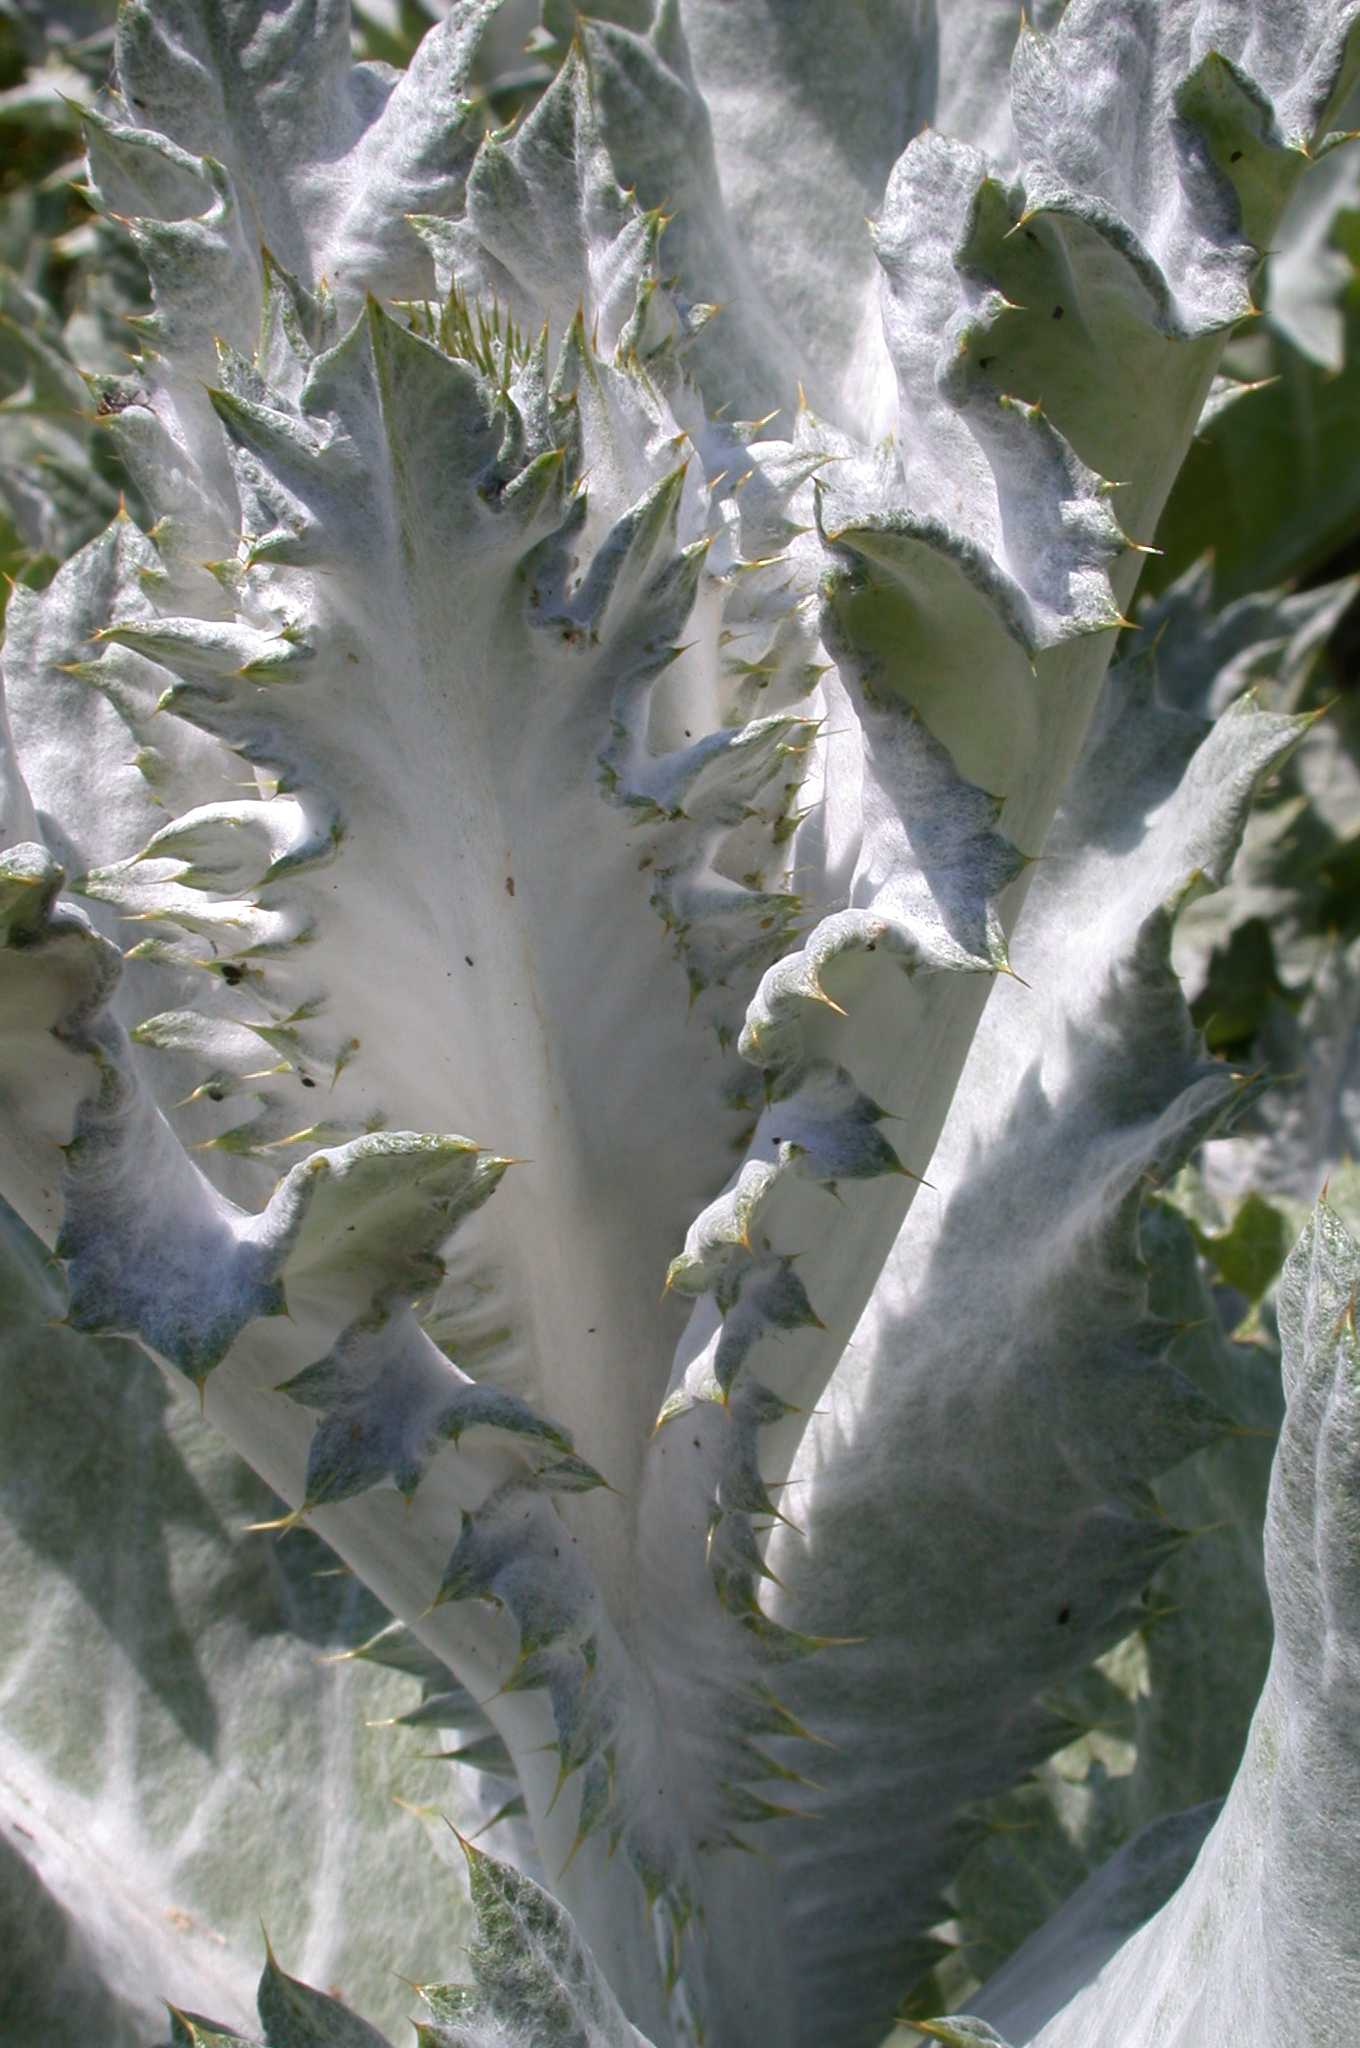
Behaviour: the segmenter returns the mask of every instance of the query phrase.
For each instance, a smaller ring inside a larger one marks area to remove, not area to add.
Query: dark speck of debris
[[[1057,1621],[1058,1625],[1065,1625],[1070,1622],[1071,1616],[1071,1610],[1070,1605],[1064,1604],[1057,1613]]]
[[[1026,238],[1031,242],[1037,244],[1039,238],[1032,229],[1026,228],[1025,231]]]
[[[505,880],[505,889],[507,894],[512,898],[515,894],[515,882],[513,876],[507,876]]]
[[[225,1098],[225,1090],[217,1086],[209,1086],[206,1091],[207,1098],[214,1102],[222,1102]]]
[[[236,986],[243,980],[245,969],[234,963],[229,962],[221,964],[220,971],[223,980],[232,986]]]
[[[587,1334],[596,1334],[596,1326],[590,1326],[587,1331]]]
[[[1235,163],[1241,160],[1244,153],[1241,149],[1232,152],[1230,156],[1230,162]]]
[[[696,1448],[701,1448],[701,1440],[697,1437],[692,1439],[693,1447]]]
[[[1060,305],[1055,305],[1051,316],[1053,320],[1061,320],[1064,316],[1064,308]]]
[[[474,966],[475,964],[473,956],[465,955],[465,964],[470,968]]]
[[[317,1084],[314,1078],[304,1075],[300,1077],[300,1083],[302,1087],[310,1089],[315,1088]]]
[[[978,367],[984,371],[991,367],[995,360],[995,356],[989,355],[987,356],[982,356],[978,358]]]

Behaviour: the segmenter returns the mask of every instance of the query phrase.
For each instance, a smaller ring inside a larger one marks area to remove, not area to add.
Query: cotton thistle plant
[[[577,25],[554,81],[512,130],[490,131],[472,80],[495,4],[457,3],[401,73],[352,60],[344,5],[123,0],[114,86],[87,122],[93,200],[131,233],[153,284],[136,360],[105,411],[154,525],[122,516],[9,613],[4,841],[6,1197],[64,1268],[66,1334],[132,1339],[197,1388],[208,1418],[399,1619],[370,1650],[421,1671],[442,1724],[514,1782],[508,1862],[471,1845],[472,1983],[424,1987],[428,2043],[877,2042],[935,1961],[948,1888],[985,1804],[1072,1738],[1060,1689],[1141,1624],[1148,1581],[1185,1543],[1153,1481],[1245,1428],[1204,1341],[1157,1309],[1144,1206],[1254,1088],[1201,1047],[1170,965],[1178,909],[1225,878],[1252,796],[1308,723],[1237,702],[1211,725],[1161,694],[1154,635],[1109,670],[1144,552],[1281,212],[1353,83],[1355,6],[1080,0],[1016,31],[1009,9],[885,7],[832,43],[818,10],[674,0]],[[1321,1207],[1280,1293],[1288,1401],[1265,1530],[1278,1647],[1231,1796],[1159,1835],[1146,1925],[1125,1943],[1079,1894],[1027,1973],[926,2029],[947,2042],[1341,2044],[1360,2019],[1352,1706],[1358,1647],[1356,1249]],[[258,1999],[267,2048],[383,2038],[269,1959]],[[176,2046],[246,2038],[170,1984]]]

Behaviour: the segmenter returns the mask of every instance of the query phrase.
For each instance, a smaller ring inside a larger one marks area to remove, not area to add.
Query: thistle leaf
[[[1266,1516],[1266,1564],[1277,1633],[1275,1651],[1239,1773],[1222,1813],[1186,1882],[1159,1915],[1124,1946],[1095,1982],[1035,2037],[1046,2048],[1096,2041],[1117,2002],[1131,2042],[1152,2041],[1152,2017],[1140,2007],[1141,1985],[1162,1983],[1154,2029],[1159,2042],[1190,2043],[1208,2011],[1227,2027],[1251,2026],[1264,2001],[1288,2013],[1303,2037],[1342,2040],[1356,1981],[1350,1910],[1356,1883],[1353,1850],[1338,1840],[1329,1818],[1357,1796],[1341,1675],[1353,1660],[1357,1621],[1355,1528],[1357,1364],[1354,1307],[1360,1276],[1360,1253],[1340,1222],[1320,1204],[1286,1267],[1279,1298],[1287,1407]],[[1192,1942],[1203,1959],[1192,1972],[1174,1966]]]
[[[100,538],[20,614],[1,888],[7,1189],[67,1262],[72,1322],[107,1342],[124,1332],[196,1382],[214,1420],[422,1642],[380,1631],[355,1662],[415,1661],[423,1727],[448,1712],[464,1758],[514,1770],[494,1816],[561,1894],[561,1908],[488,1873],[486,1985],[433,2016],[425,2038],[535,2034],[872,2044],[942,1950],[937,1927],[981,1808],[1064,1750],[1114,1760],[1152,1727],[1111,1676],[1150,1575],[1195,1542],[1164,1510],[1159,1475],[1234,1429],[1233,1354],[1202,1357],[1162,1312],[1146,1256],[1186,1246],[1144,1203],[1255,1091],[1198,1044],[1171,968],[1177,914],[1225,874],[1252,792],[1300,736],[1301,720],[1241,704],[1210,730],[1157,689],[1155,650],[1101,689],[1150,535],[1285,203],[1354,85],[1354,0],[1288,19],[1185,0],[1075,0],[1026,22],[870,0],[828,71],[816,9],[625,0],[574,33],[558,75],[511,128],[491,130],[483,93],[519,8],[457,4],[399,73],[353,59],[341,4],[128,0],[110,94],[88,126],[99,202],[145,256],[155,300],[112,432],[156,524]],[[1223,1455],[1186,1502],[1223,1484],[1254,1628],[1260,1599],[1245,1504],[1259,1475]],[[267,2029],[350,2028],[269,1964]],[[1294,601],[1282,664],[1315,651],[1335,594]],[[555,3],[511,97],[537,92],[542,53],[575,19]],[[961,1610],[960,1571],[995,1594]]]
[[[1300,737],[1301,722],[1229,713],[1197,748],[1201,727],[1157,705],[1145,659],[1118,670],[1026,912],[1027,981],[999,987],[931,1174],[943,1200],[918,1203],[793,1470],[805,1540],[779,1529],[769,1548],[775,1618],[804,1633],[866,1637],[795,1668],[781,1690],[799,1720],[837,1745],[817,1774],[829,1787],[816,1842],[787,1844],[780,1883],[823,1936],[800,1938],[802,1999],[844,2000],[849,1968],[870,2030],[908,1987],[913,1940],[940,1918],[940,1891],[971,1830],[965,1813],[992,1772],[1011,1781],[1080,1731],[1056,1726],[1051,1696],[1060,1680],[1138,1625],[1140,1589],[1186,1540],[1159,1507],[1150,1482],[1222,1433],[1230,1418],[1169,1356],[1174,1327],[1149,1310],[1138,1223],[1145,1181],[1160,1182],[1229,1112],[1242,1091],[1198,1047],[1166,957],[1178,876],[1223,877],[1255,782]],[[1102,850],[1096,821],[1112,776],[1161,795],[1135,845]],[[1008,1583],[1004,1623],[989,1609],[986,1646],[954,1612],[961,1548],[970,1581]],[[966,1473],[950,1451],[969,1403]],[[984,1413],[997,1427],[993,1465],[978,1440]],[[1017,1500],[1036,1544],[1032,1557],[1017,1545]],[[1167,755],[1184,762],[1179,788],[1166,797]],[[1131,1041],[1140,1047],[1137,1088],[1122,1061]],[[1089,1306],[1099,1300],[1102,1340],[1092,1344]],[[989,1246],[986,1284],[975,1271],[977,1243]],[[913,1734],[903,1743],[902,1700],[912,1701]],[[913,1512],[902,1518],[896,1488],[907,1481]]]
[[[281,1547],[242,1532],[279,1505],[199,1419],[191,1392],[173,1390],[124,1339],[87,1337],[70,1327],[62,1275],[45,1248],[8,1210],[0,1212],[0,1404],[0,1563],[8,1590],[0,1636],[0,1683],[5,1690],[0,1907],[8,1948],[4,2025],[16,2042],[65,2039],[72,2027],[113,2048],[138,2048],[165,2037],[164,1997],[192,2012],[204,2004],[230,2022],[225,2038],[248,2039],[259,1922],[394,2028],[403,1996],[390,1971],[430,1972],[465,1925],[466,1908],[389,1794],[449,1798],[447,1774],[419,1760],[424,1733],[367,1729],[365,1723],[401,1716],[413,1696],[410,1678],[326,1653],[371,1630],[382,1610],[349,1574],[317,1576],[330,1561],[322,1544],[298,1531]],[[79,1645],[81,1683],[68,1683],[70,1646]],[[318,1771],[328,1787],[324,1804],[310,1795]]]

